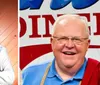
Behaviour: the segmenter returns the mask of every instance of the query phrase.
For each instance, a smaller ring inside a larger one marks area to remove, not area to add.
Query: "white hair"
[[[75,18],[79,19],[85,24],[86,32],[89,38],[89,32],[87,19],[84,17],[82,17],[76,14],[65,14],[63,15],[58,17],[56,21],[55,21],[53,25],[52,34],[50,35],[53,35],[56,28],[56,26],[58,23],[59,22],[64,19],[67,18],[65,19],[70,18],[77,19]],[[60,22],[63,23],[65,21]]]

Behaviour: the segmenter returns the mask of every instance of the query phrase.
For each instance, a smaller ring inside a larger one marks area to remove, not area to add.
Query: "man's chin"
[[[71,63],[65,63],[65,67],[67,68],[71,68],[74,67],[75,64],[70,62]]]
[[[66,68],[71,68],[75,65],[66,65]]]

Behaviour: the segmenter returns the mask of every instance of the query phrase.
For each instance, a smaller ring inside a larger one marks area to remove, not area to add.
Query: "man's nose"
[[[75,44],[74,44],[73,40],[69,39],[68,39],[65,45],[67,48],[73,48]]]

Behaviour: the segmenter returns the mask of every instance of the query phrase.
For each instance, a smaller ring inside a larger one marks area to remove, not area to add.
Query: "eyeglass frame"
[[[50,37],[53,39],[56,39],[57,40],[59,44],[64,44],[69,41],[69,38],[74,44],[78,44],[78,45],[82,44],[85,40],[89,40],[89,38],[88,37],[80,38],[82,37],[73,36],[75,37],[69,36],[63,36],[59,37],[55,36]],[[60,42],[61,38],[63,40],[65,40],[65,42],[63,43]],[[77,42],[75,42],[76,39]],[[79,40],[79,41],[78,42],[78,40]]]

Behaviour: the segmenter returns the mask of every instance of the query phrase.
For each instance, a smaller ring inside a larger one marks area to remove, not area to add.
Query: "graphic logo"
[[[97,2],[98,1],[100,0],[51,0],[50,7],[52,10],[57,10],[62,8],[66,6],[71,2],[72,2],[72,4],[73,8],[78,9],[83,9],[91,6]],[[39,9],[41,6],[44,0],[20,0],[20,10],[24,10],[29,8],[32,9]]]

